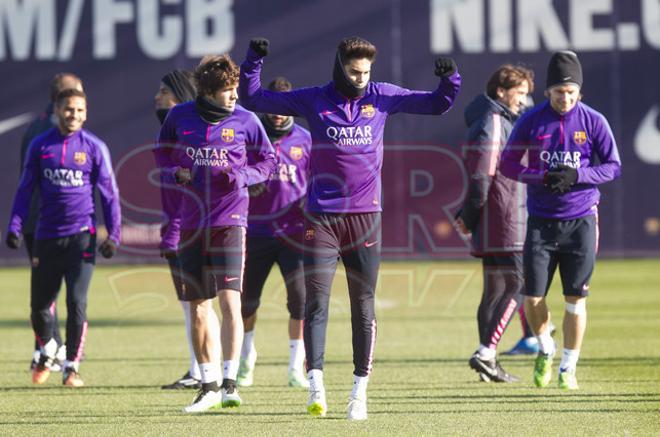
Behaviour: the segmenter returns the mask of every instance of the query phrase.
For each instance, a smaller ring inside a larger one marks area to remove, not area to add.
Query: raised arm
[[[393,85],[389,84],[383,84],[381,91],[385,98],[389,113],[393,114],[399,112],[415,114],[429,114],[438,115],[447,112],[452,106],[460,90],[461,84],[461,77],[457,69],[455,62],[450,58],[441,58],[436,61],[435,75],[441,78],[437,88],[433,92],[425,91],[411,90]]]
[[[241,65],[238,91],[241,105],[252,111],[266,113],[283,115],[300,116],[304,115],[306,103],[310,89],[295,90],[286,92],[279,92],[267,90],[262,88],[260,76],[263,65],[263,59],[269,52],[269,41],[262,38],[255,38],[251,40],[245,61]]]

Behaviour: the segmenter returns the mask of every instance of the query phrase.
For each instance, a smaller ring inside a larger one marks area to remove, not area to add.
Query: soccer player
[[[54,112],[55,99],[60,92],[65,89],[73,88],[83,91],[82,80],[72,73],[63,72],[55,75],[52,79],[50,85],[50,101],[46,108],[28,127],[22,139],[20,151],[20,168],[23,169],[28,148],[33,139],[50,129],[58,124],[57,118]],[[31,265],[35,228],[39,207],[39,189],[35,187],[30,204],[28,217],[22,228],[23,238]],[[56,357],[51,368],[52,372],[61,370],[61,365],[66,357],[66,347],[61,338],[56,307],[55,303],[52,308],[53,316],[53,336],[58,346]],[[41,352],[39,344],[35,339],[35,346],[30,367],[31,371],[38,364]]]
[[[559,387],[563,389],[577,389],[576,367],[586,325],[586,300],[595,263],[598,240],[598,206],[600,195],[597,185],[613,180],[620,175],[621,163],[614,137],[607,121],[603,115],[581,102],[581,91],[583,80],[581,65],[576,54],[567,50],[553,53],[547,69],[546,94],[547,100],[524,114],[516,125],[501,158],[501,172],[507,177],[528,184],[528,225],[524,249],[525,297],[525,314],[539,341],[540,351],[536,359],[534,371],[534,384],[539,387],[546,387],[551,379],[551,367],[555,353],[555,346],[548,327],[550,319],[545,298],[557,267],[559,268],[565,302],[563,325],[563,351],[559,369]],[[521,160],[527,151],[528,165],[522,165]]]
[[[177,189],[172,175],[161,174],[161,198],[166,222],[161,229],[161,239],[160,248],[161,256],[167,259],[178,299],[183,309],[190,362],[188,371],[180,378],[170,384],[162,385],[161,389],[201,389],[201,375],[192,344],[190,325],[190,303],[183,299],[183,290],[180,269],[180,262],[177,251],[180,233],[180,218],[177,213],[181,199],[181,191]],[[154,99],[156,114],[161,126],[171,108],[178,104],[194,100],[196,95],[196,90],[191,72],[184,70],[173,70],[162,77],[160,85]],[[210,307],[208,319],[213,331],[219,333],[219,323],[215,311]]]
[[[352,36],[341,41],[336,52],[332,81],[322,86],[279,92],[261,89],[260,75],[264,57],[268,54],[269,42],[262,38],[253,38],[241,70],[241,85],[239,89],[242,103],[249,109],[266,113],[305,117],[310,127],[313,145],[310,166],[311,179],[306,207],[307,213],[304,238],[305,250],[304,268],[306,292],[306,305],[304,325],[304,340],[310,389],[307,411],[314,416],[325,416],[327,407],[323,377],[323,367],[330,291],[338,260],[341,258],[347,271],[353,335],[354,384],[349,399],[347,418],[351,420],[367,419],[366,388],[372,367],[376,333],[374,297],[380,259],[381,229],[381,176],[384,126],[388,116],[399,112],[422,114],[442,114],[450,109],[460,87],[460,79],[455,62],[449,58],[440,58],[435,63],[435,74],[440,77],[438,88],[432,92],[410,90],[390,84],[370,81],[371,66],[376,56],[376,46],[361,38]]]
[[[506,64],[497,69],[491,76],[486,86],[486,93],[478,95],[466,108],[464,115],[468,127],[466,152],[464,158],[468,179],[467,195],[457,220],[458,227],[464,235],[471,235],[472,254],[482,260],[483,270],[483,292],[477,315],[480,344],[468,363],[484,382],[516,382],[520,379],[506,372],[496,358],[496,349],[500,339],[523,299],[522,252],[524,240],[526,214],[525,209],[525,185],[502,176],[498,168],[499,156],[527,99],[527,95],[533,91],[533,72],[523,67]]]
[[[307,189],[311,137],[308,131],[294,122],[294,117],[270,114],[263,114],[260,119],[279,157],[278,169],[267,182],[251,187],[247,237],[247,257],[242,298],[242,314],[245,331],[238,377],[238,386],[252,386],[257,353],[254,344],[254,332],[263,287],[273,265],[277,263],[285,282],[287,293],[287,308],[289,312],[289,345],[288,386],[308,388],[308,382],[303,368],[305,355],[303,340],[303,325],[305,302],[305,289],[303,269],[302,240],[304,225],[303,207]],[[272,91],[290,91],[293,87],[287,79],[280,77],[271,82],[268,89]]]
[[[58,346],[53,334],[53,315],[51,311],[63,278],[67,287],[67,300],[66,358],[63,371],[63,384],[80,388],[84,383],[78,372],[87,333],[87,321],[86,312],[88,288],[95,262],[96,237],[94,195],[95,188],[100,195],[108,237],[99,247],[99,252],[106,258],[111,258],[116,252],[120,237],[120,216],[119,195],[107,146],[90,132],[83,128],[87,112],[86,95],[78,89],[68,89],[58,93],[53,111],[58,120],[58,126],[37,137],[29,146],[21,179],[13,204],[6,242],[10,248],[18,249],[22,240],[22,227],[28,217],[32,192],[37,185],[42,195],[33,250],[31,288],[31,319],[36,338],[41,348],[41,356],[32,373],[33,384],[44,384],[49,377]]]
[[[184,408],[185,413],[203,412],[220,404],[224,407],[240,406],[241,399],[236,388],[236,383],[243,332],[240,295],[242,288],[248,206],[248,186],[265,181],[276,167],[274,151],[257,117],[236,104],[239,69],[228,55],[204,57],[194,72],[197,94],[195,101],[181,104],[171,109],[161,129],[156,151],[160,167],[172,173],[178,183],[189,188],[182,197],[180,206],[181,234],[179,249],[181,269],[183,276],[183,298],[190,302],[192,337],[195,353],[200,369],[202,386],[191,405]],[[222,317],[220,340],[223,356],[223,379],[218,387],[219,369],[213,361],[213,352],[218,340],[214,334],[208,319],[215,296],[219,298]],[[247,148],[254,148],[255,160],[254,165],[247,165]],[[164,147],[175,143],[176,148]]]

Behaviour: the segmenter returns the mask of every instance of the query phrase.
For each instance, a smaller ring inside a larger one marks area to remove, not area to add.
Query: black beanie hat
[[[574,84],[581,88],[583,81],[581,64],[575,52],[569,51],[560,51],[553,54],[548,65],[547,73],[546,90],[557,85]]]
[[[161,81],[169,88],[171,89],[178,101],[182,103],[194,100],[196,95],[196,91],[191,72],[184,70],[174,70],[162,77]]]

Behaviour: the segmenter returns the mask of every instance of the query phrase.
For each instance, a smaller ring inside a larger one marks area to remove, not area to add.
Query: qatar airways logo
[[[338,146],[353,146],[368,145],[372,144],[372,137],[371,126],[358,127],[331,127],[326,128],[326,135],[335,142]]]
[[[74,170],[62,168],[54,169],[47,168],[43,170],[43,177],[50,181],[54,185],[62,187],[81,187],[84,185],[83,176],[83,170]]]
[[[269,176],[269,180],[277,180],[283,182],[289,182],[293,184],[297,184],[298,180],[297,173],[298,168],[292,164],[286,164],[280,163],[278,166],[278,172],[273,173]]]
[[[193,162],[195,166],[205,166],[216,167],[221,166],[225,167],[229,165],[228,156],[228,150],[223,148],[219,149],[208,147],[197,148],[193,147],[186,147],[186,154]]]
[[[542,151],[540,154],[540,158],[544,163],[548,164],[548,168],[552,169],[557,167],[559,165],[566,165],[576,169],[580,167],[581,152],[577,151]]]

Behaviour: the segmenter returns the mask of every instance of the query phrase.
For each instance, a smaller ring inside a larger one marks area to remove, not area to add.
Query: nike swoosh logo
[[[184,134],[182,135],[189,135],[194,133],[196,131],[192,130],[187,130],[189,131],[184,130],[182,133]]]
[[[371,242],[365,241],[364,246],[367,248],[371,247],[377,244],[378,242],[378,240],[377,240],[373,242]]]
[[[226,281],[224,282],[230,282],[234,281],[238,279],[238,277],[229,277],[225,276],[224,280]]]
[[[543,140],[546,139],[551,138],[552,135],[550,134],[544,134],[546,135],[541,135],[537,136],[538,141],[539,140]]]
[[[42,154],[41,157],[42,159],[46,159],[50,158],[54,156],[54,154]]]
[[[656,122],[660,112],[660,106],[655,105],[648,112],[641,122],[635,134],[634,141],[634,149],[636,154],[640,160],[648,164],[660,164],[660,131],[657,126]]]
[[[0,135],[1,135],[31,121],[34,117],[32,112],[28,112],[0,121]]]
[[[326,110],[321,112],[322,115],[329,115],[333,114],[337,112],[336,110],[334,111]]]

